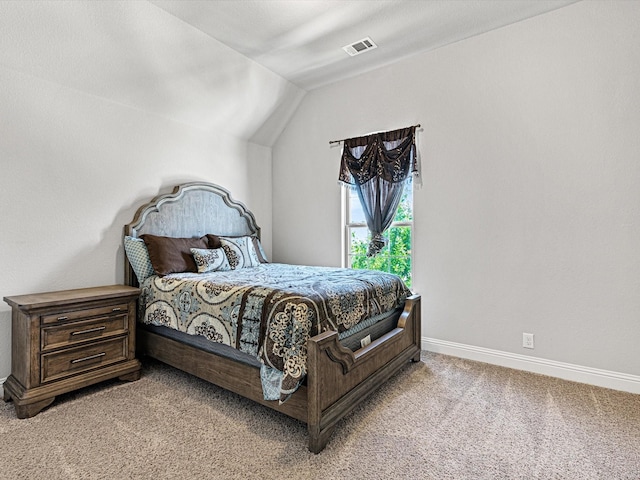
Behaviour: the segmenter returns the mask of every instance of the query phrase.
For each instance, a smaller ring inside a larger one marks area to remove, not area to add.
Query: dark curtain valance
[[[418,170],[416,157],[415,134],[415,126],[392,131],[376,133],[370,135],[344,140],[344,145],[339,176],[339,181],[346,185],[361,185],[376,177],[392,183],[402,182],[408,179],[410,175],[417,174]]]
[[[415,126],[387,132],[377,133],[361,137],[344,140],[344,145],[339,176],[339,182],[356,190],[361,203],[367,224],[372,236],[367,252],[367,256],[374,256],[382,250],[386,241],[382,234],[387,230],[393,221],[404,190],[404,186],[418,170],[415,140]]]

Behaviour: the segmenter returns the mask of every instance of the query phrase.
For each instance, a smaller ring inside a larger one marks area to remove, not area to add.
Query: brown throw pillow
[[[208,241],[209,247],[209,249],[214,249],[221,248],[222,244],[219,237],[217,235],[211,234],[207,234],[206,237]]]
[[[197,266],[191,252],[191,248],[195,248],[206,249],[210,247],[206,236],[198,238],[180,238],[168,237],[146,234],[139,237],[143,239],[148,250],[150,259],[155,273],[159,275],[166,275],[171,273],[188,272],[198,272]]]

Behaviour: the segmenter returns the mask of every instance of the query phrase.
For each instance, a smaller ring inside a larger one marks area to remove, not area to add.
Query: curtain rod
[[[343,142],[349,139],[343,139],[341,140],[335,140],[329,141],[329,144],[339,143]],[[414,127],[416,128],[420,128],[421,126],[422,125],[418,124],[411,127],[404,127],[406,128],[410,128]],[[380,132],[375,132],[378,133],[382,133]],[[372,135],[373,134],[368,134],[368,135]],[[356,137],[352,137],[350,138],[354,138]],[[363,135],[366,136],[368,136],[367,135]]]

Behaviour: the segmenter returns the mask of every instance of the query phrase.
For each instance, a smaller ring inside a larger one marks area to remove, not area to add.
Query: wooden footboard
[[[327,332],[313,337],[307,342],[308,350],[307,378],[309,450],[317,454],[325,447],[337,422],[345,416],[410,360],[419,362],[421,349],[421,329],[420,296],[415,295],[408,298],[396,328],[360,350],[353,352],[340,345],[337,332]]]
[[[415,295],[408,298],[396,328],[355,353],[341,346],[336,332],[327,332],[308,339],[307,385],[302,385],[285,403],[263,400],[259,369],[179,342],[142,329],[138,329],[138,353],[152,357],[292,417],[307,423],[309,436],[309,450],[317,454],[325,447],[337,423],[410,360],[419,361],[421,336],[420,296]]]

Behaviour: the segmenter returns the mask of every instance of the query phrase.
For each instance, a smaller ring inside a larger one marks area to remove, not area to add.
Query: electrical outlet
[[[522,346],[525,348],[534,349],[534,334],[528,333],[523,333]]]

